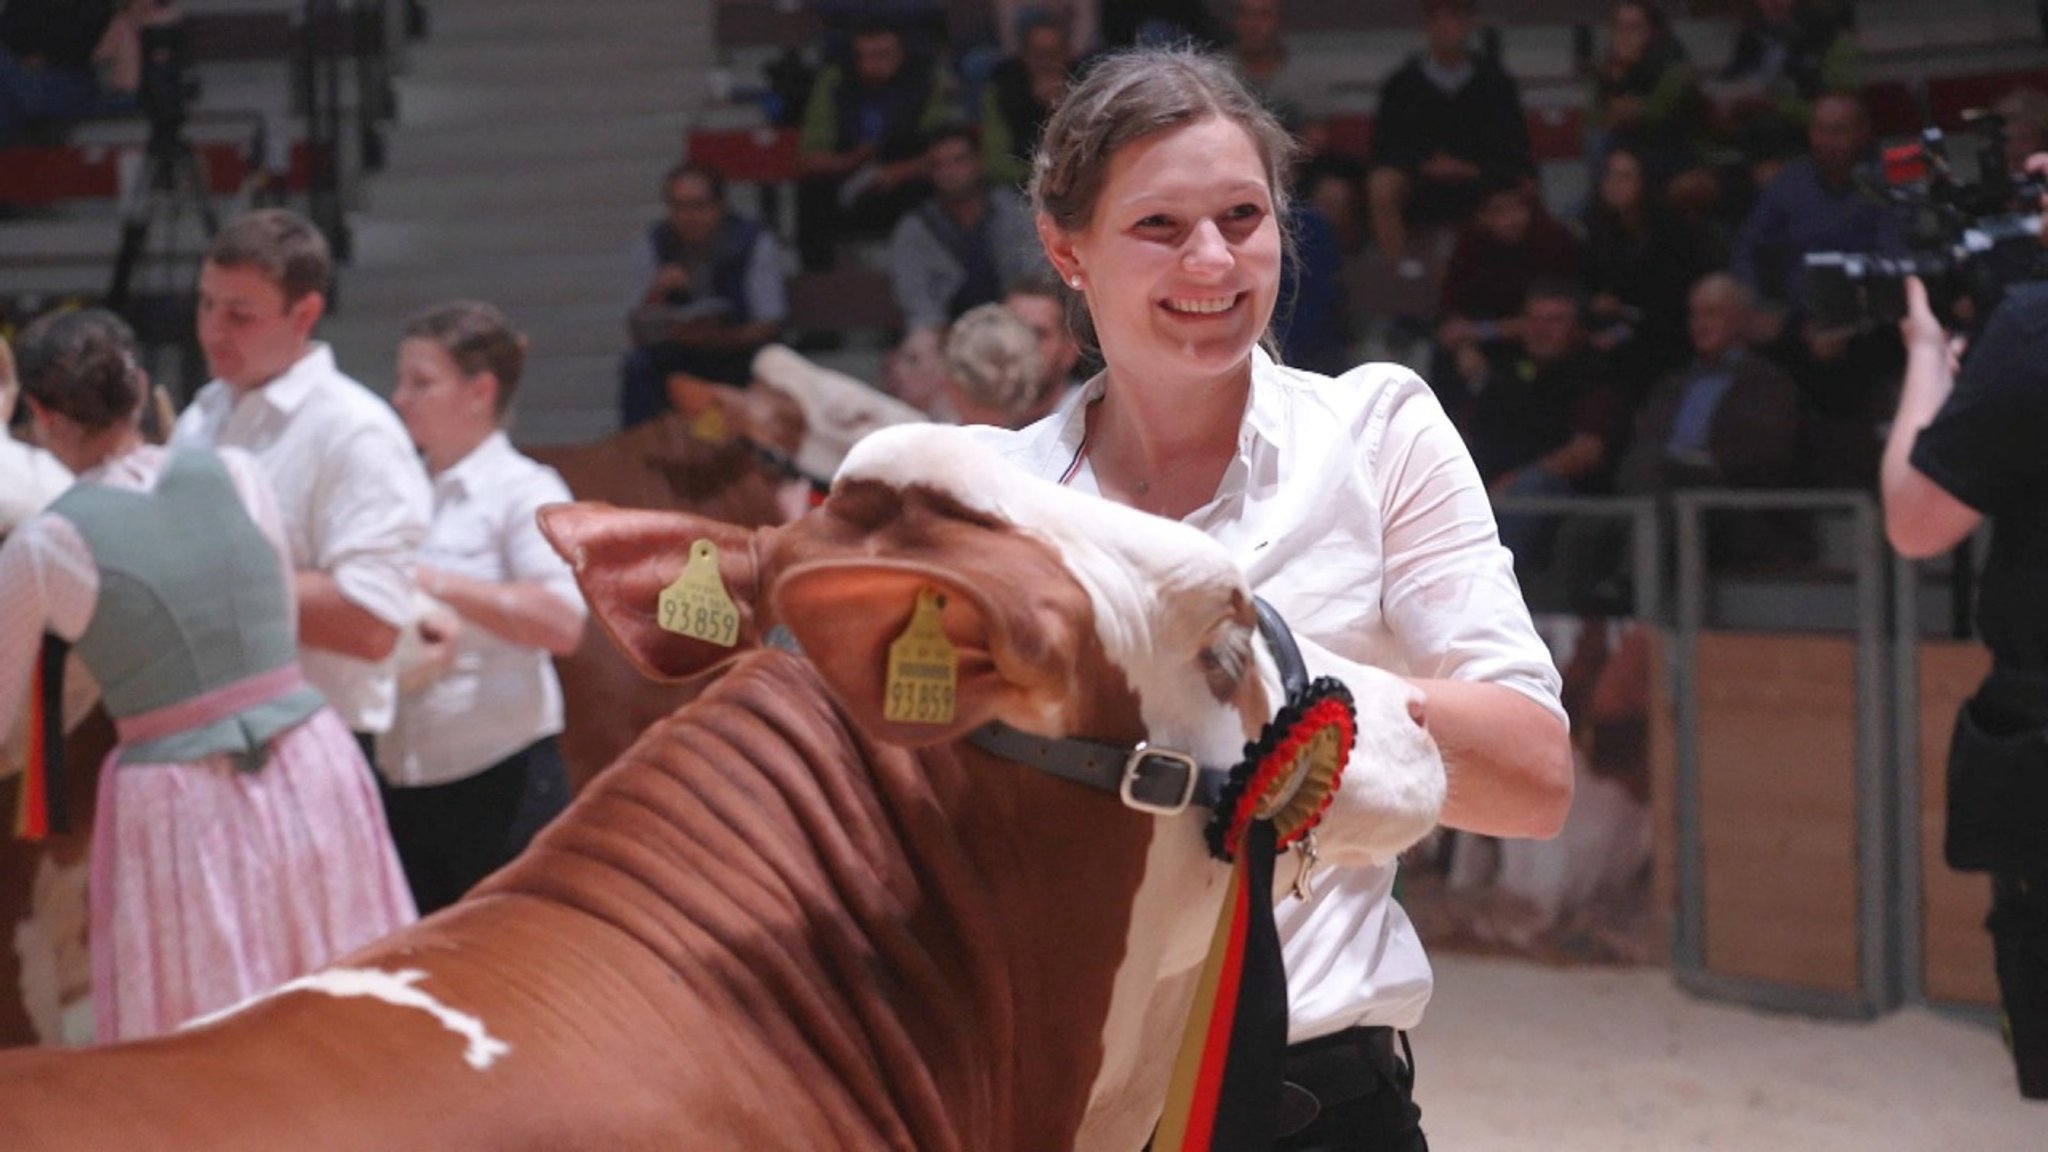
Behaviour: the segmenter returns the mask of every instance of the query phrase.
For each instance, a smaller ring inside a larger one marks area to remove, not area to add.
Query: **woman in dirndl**
[[[98,682],[120,738],[100,774],[92,851],[90,941],[96,1040],[108,1042],[158,1034],[273,989],[413,920],[416,913],[384,824],[375,784],[351,734],[298,671],[290,561],[279,512],[254,460],[235,451],[172,450],[147,444],[137,425],[147,387],[126,324],[108,312],[84,311],[47,315],[26,329],[16,348],[23,388],[39,441],[77,474],[80,482],[10,535],[0,550],[0,726],[11,724],[26,690],[53,691],[37,674],[46,637],[72,646]]]

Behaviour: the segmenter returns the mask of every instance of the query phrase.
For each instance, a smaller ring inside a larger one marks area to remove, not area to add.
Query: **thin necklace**
[[[1057,481],[1062,486],[1068,485],[1078,473],[1083,463],[1091,458],[1093,443],[1092,421],[1084,423],[1084,433],[1072,459]],[[1147,496],[1155,484],[1161,483],[1180,472],[1184,468],[1200,459],[1199,453],[1190,453],[1150,479],[1137,479],[1132,482],[1132,490],[1138,496]],[[1099,472],[1097,484],[1100,488]]]

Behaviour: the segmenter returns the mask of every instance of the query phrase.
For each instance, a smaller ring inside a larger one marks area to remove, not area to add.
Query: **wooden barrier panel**
[[[1988,651],[1976,643],[1922,643],[1919,649],[1919,746],[1917,750],[1921,799],[1919,818],[1921,864],[1917,891],[1922,902],[1922,992],[1929,1001],[1995,1006],[1997,989],[1990,938],[1982,926],[1990,904],[1989,879],[1983,874],[1952,871],[1943,860],[1946,758],[1957,709],[1981,681],[1991,666]]]
[[[1710,633],[1701,634],[1697,647],[1706,968],[1715,975],[1851,994],[1861,991],[1859,976],[1854,643],[1852,637]]]

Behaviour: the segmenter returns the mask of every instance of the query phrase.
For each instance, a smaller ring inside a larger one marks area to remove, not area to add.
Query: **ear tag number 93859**
[[[887,721],[939,725],[951,723],[954,716],[957,679],[957,656],[942,627],[943,595],[934,588],[920,589],[912,617],[903,632],[889,646],[885,682],[884,717]]]
[[[658,624],[664,630],[723,647],[734,647],[738,638],[738,613],[720,578],[717,545],[709,539],[700,539],[692,543],[686,565],[676,580],[661,592],[658,602]]]

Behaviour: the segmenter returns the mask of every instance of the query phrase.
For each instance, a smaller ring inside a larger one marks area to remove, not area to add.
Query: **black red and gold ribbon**
[[[1335,792],[1355,740],[1356,721],[1352,698],[1344,684],[1324,677],[1290,700],[1234,767],[1206,831],[1212,854],[1234,865],[1176,1061],[1166,1106],[1151,1147],[1159,1152],[1214,1152],[1271,1146],[1276,1129],[1287,1032],[1287,1004],[1284,966],[1271,905],[1275,856],[1314,827]]]
[[[46,633],[35,668],[29,700],[27,761],[19,795],[15,826],[16,837],[32,842],[69,831],[65,789],[63,715],[63,672],[70,644]]]

